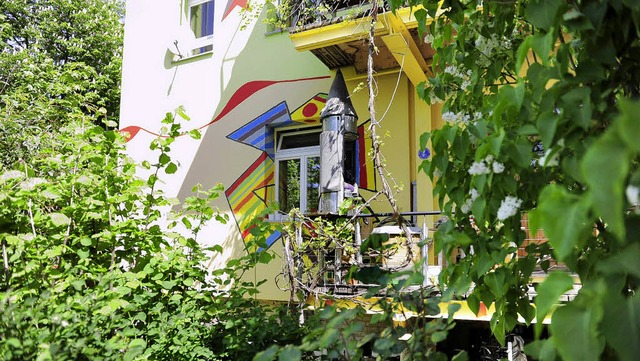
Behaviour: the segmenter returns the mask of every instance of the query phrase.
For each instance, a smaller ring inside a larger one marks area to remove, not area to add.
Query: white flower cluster
[[[424,42],[429,44],[433,43],[434,39],[434,36],[431,34],[426,34],[424,38]]]
[[[478,191],[474,188],[472,188],[469,192],[469,196],[470,196],[461,207],[461,211],[466,214],[471,210],[472,203],[477,199],[479,195]]]
[[[469,171],[468,171],[470,175],[476,175],[487,174],[491,173],[491,170],[484,161],[479,161],[481,162],[473,162],[473,163],[469,169]]]
[[[511,196],[507,196],[502,202],[497,213],[498,220],[504,220],[510,217],[515,215],[522,204],[522,200],[516,197]]]
[[[461,84],[460,89],[464,91],[471,85],[471,81],[469,79],[472,74],[472,70],[470,70],[470,69],[465,72],[454,65],[450,65],[446,67],[444,72],[458,78],[462,79],[462,83]]]
[[[498,174],[503,172],[505,169],[504,164],[494,161],[492,164],[492,166],[493,172]]]
[[[21,172],[16,170],[8,170],[10,171],[5,172],[0,175],[0,184],[5,182],[9,180],[21,178],[25,175]]]
[[[39,185],[47,183],[45,179],[39,178],[35,177],[37,178],[30,178],[20,183],[20,185],[21,189],[26,190],[32,190]]]
[[[457,123],[468,124],[471,119],[471,118],[468,114],[464,114],[463,112],[454,113],[449,111],[442,114],[442,119],[447,122]]]
[[[479,65],[485,67],[491,65],[491,56],[494,50],[509,49],[512,44],[510,39],[503,37],[501,41],[496,34],[492,34],[491,38],[487,38],[481,35],[476,39],[475,44],[476,47],[484,56],[479,59]]]
[[[491,38],[486,38],[481,35],[476,39],[475,44],[476,48],[485,56],[480,58],[480,62],[482,66],[488,66],[490,63],[491,54],[495,48],[499,46],[499,42],[497,37],[494,33]]]
[[[488,174],[492,172],[498,174],[504,172],[505,168],[504,164],[501,163],[495,160],[492,155],[488,155],[484,160],[473,162],[471,166],[468,171],[470,175],[475,175]]]
[[[447,122],[465,124],[474,123],[482,119],[483,117],[482,112],[476,112],[472,115],[461,112],[456,113],[449,111],[442,114],[442,119]]]
[[[432,92],[429,94],[430,102],[431,104],[442,103],[443,103],[443,100],[441,99],[436,95]]]

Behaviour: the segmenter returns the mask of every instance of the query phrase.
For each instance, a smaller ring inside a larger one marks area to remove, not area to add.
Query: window
[[[192,31],[195,37],[194,48],[191,55],[195,55],[211,51],[213,50],[213,44],[212,44],[214,29],[214,0],[189,0],[188,6],[189,24]]]
[[[320,153],[319,140],[320,128],[313,129],[281,131],[277,133],[276,158],[276,195],[281,211],[288,212],[294,208],[298,208],[305,213],[313,213],[318,211],[319,197]]]

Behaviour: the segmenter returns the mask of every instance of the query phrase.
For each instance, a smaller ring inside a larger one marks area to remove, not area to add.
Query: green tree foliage
[[[422,147],[432,147],[433,157],[420,166],[435,182],[434,192],[450,221],[437,232],[437,246],[449,255],[460,246],[468,256],[442,273],[441,280],[451,293],[463,293],[475,286],[468,299],[470,306],[495,303],[497,311],[489,324],[499,341],[516,325],[519,316],[527,322],[544,318],[573,282],[569,275],[552,273],[539,287],[534,309],[526,295],[529,278],[537,265],[547,271],[550,260],[564,264],[568,270],[578,276],[583,287],[575,299],[553,312],[550,339],[530,345],[531,354],[549,361],[558,356],[565,360],[634,359],[638,353],[640,297],[636,294],[640,277],[637,260],[640,255],[640,219],[638,209],[639,164],[640,58],[640,5],[631,1],[483,1],[444,1],[440,7],[436,1],[408,2],[425,7],[415,12],[424,36],[436,50],[433,63],[437,75],[421,86],[418,93],[429,102],[444,100],[444,126],[423,137]],[[542,227],[550,243],[526,245],[527,257],[511,258],[526,238],[520,223],[524,213],[529,213],[532,229]],[[427,15],[438,19],[427,25]],[[401,6],[401,2],[391,1],[393,7]],[[537,335],[543,327],[536,325]]]
[[[297,319],[278,308],[262,306],[252,296],[256,294],[258,285],[242,280],[245,271],[271,258],[268,253],[240,258],[212,273],[204,268],[205,260],[223,251],[221,247],[201,248],[198,237],[201,229],[210,221],[227,222],[227,216],[210,207],[210,203],[220,195],[221,185],[207,191],[195,186],[193,195],[182,202],[165,197],[159,187],[161,180],[177,170],[168,153],[175,136],[181,133],[180,126],[173,121],[173,114],[166,114],[164,132],[168,137],[156,139],[151,145],[158,157],[156,161],[142,163],[149,175],[146,180],[135,176],[137,166],[124,153],[124,137],[118,132],[94,125],[90,120],[69,122],[28,162],[22,161],[14,168],[0,168],[0,240],[2,248],[2,270],[0,276],[0,360],[127,360],[142,359],[165,360],[248,360],[256,352],[271,344],[296,342],[301,332]],[[246,346],[252,344],[259,348],[254,351]]]
[[[454,299],[457,295],[468,294],[467,303],[476,313],[482,303],[496,307],[489,326],[499,342],[522,320],[527,324],[551,315],[550,337],[530,343],[525,350],[536,359],[595,360],[601,359],[634,360],[640,352],[640,297],[637,292],[640,281],[640,122],[640,6],[637,1],[617,0],[562,1],[558,0],[485,1],[467,0],[388,0],[391,9],[413,6],[421,35],[434,48],[433,67],[436,75],[418,87],[419,96],[429,103],[443,102],[443,127],[421,137],[422,148],[431,148],[433,156],[419,166],[434,182],[434,194],[448,220],[436,231],[436,251],[444,251],[448,258],[460,248],[467,256],[445,268],[440,275],[443,301]],[[307,339],[298,347],[273,347],[258,355],[255,360],[300,359],[303,352],[312,349],[338,350],[342,359],[357,359],[360,345],[349,345],[350,329],[336,325],[337,330],[329,330]],[[428,326],[406,329],[413,337],[401,339],[391,330],[369,336],[384,359],[395,346],[421,345],[420,351],[428,350],[428,343],[444,339],[448,328],[427,332]],[[526,245],[520,220],[527,213],[531,230],[542,228],[549,242]],[[368,280],[382,285],[393,296],[393,275],[373,275],[375,268],[358,272],[374,277]],[[548,273],[544,281],[536,286],[537,296],[531,303],[527,288],[535,269]],[[574,286],[576,276],[582,286],[574,301],[560,303],[560,296]],[[540,321],[534,325],[536,339],[542,335],[543,325]],[[393,304],[406,306],[403,297],[389,297]],[[327,317],[338,324],[348,313]],[[409,359],[424,357],[425,353],[408,352]],[[519,247],[525,248],[526,256],[515,257]],[[394,307],[382,309],[385,314],[394,313]],[[561,264],[560,270],[552,270],[551,264]],[[421,331],[430,337],[416,337]],[[428,357],[442,358],[436,353]]]
[[[118,0],[8,0],[0,2],[0,116],[4,120],[0,124],[0,149],[3,164],[10,164],[27,156],[30,151],[39,146],[39,141],[25,143],[28,134],[36,135],[56,129],[71,119],[98,113],[113,119],[118,117],[119,107],[124,8],[123,2]]]

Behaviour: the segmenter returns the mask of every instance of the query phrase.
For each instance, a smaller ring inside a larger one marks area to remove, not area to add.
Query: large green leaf
[[[544,66],[548,65],[551,52],[554,40],[554,33],[550,32],[545,34],[540,32],[532,36],[530,41],[531,49],[538,55],[541,60],[541,62]]]
[[[571,361],[598,361],[604,348],[604,343],[599,334],[599,323],[602,319],[602,308],[597,306],[588,308],[583,308],[578,306],[573,302],[557,309],[553,314],[550,329],[553,336],[556,348],[564,360]]]
[[[591,89],[587,87],[577,87],[564,94],[561,98],[561,105],[565,112],[568,114],[575,124],[584,129],[588,129],[591,124],[592,116]]]
[[[535,359],[543,361],[556,361],[556,350],[554,346],[554,341],[552,336],[548,339],[542,340],[538,340],[525,344],[525,350],[526,354],[531,356]]]
[[[540,138],[541,138],[544,149],[550,149],[557,129],[560,118],[553,110],[548,110],[540,114],[537,119],[537,127],[540,133]]]
[[[55,226],[60,227],[69,225],[70,221],[69,217],[68,217],[64,214],[58,212],[54,212],[49,214],[51,221]]]
[[[129,343],[128,348],[123,358],[123,360],[127,361],[134,360],[138,355],[142,354],[147,346],[147,344],[145,340],[141,339],[134,339]]]
[[[301,353],[300,349],[296,347],[289,346],[284,349],[281,352],[278,359],[280,361],[297,361],[301,359]]]
[[[559,185],[549,185],[542,192],[539,198],[540,205],[536,211],[534,217],[536,221],[543,229],[559,260],[564,261],[570,255],[578,244],[584,231],[589,229],[590,227],[587,223],[588,208],[586,202],[580,197],[569,193],[566,189]]]
[[[551,272],[543,283],[539,284],[536,290],[537,291],[537,295],[535,299],[536,311],[536,320],[535,331],[536,337],[539,337],[543,328],[543,321],[553,306],[559,303],[559,300],[562,294],[572,288],[573,280],[567,273],[560,271],[556,272]]]
[[[589,188],[589,193],[592,209],[597,216],[601,217],[613,234],[621,241],[625,239],[624,212],[624,197],[625,179],[629,169],[630,153],[628,149],[610,129],[592,145],[588,149],[587,153],[581,163],[581,168],[585,181]]]
[[[271,345],[270,347],[263,351],[259,352],[253,357],[253,361],[270,361],[274,360],[276,356],[279,349],[280,348],[276,345]]]
[[[637,153],[640,152],[640,124],[638,121],[638,114],[640,114],[640,102],[637,101],[633,102],[622,98],[619,105],[621,112],[620,116],[616,119],[618,132],[620,136],[627,146]]]
[[[561,11],[563,6],[563,2],[555,0],[532,0],[527,5],[525,13],[526,18],[536,27],[542,29],[547,30],[559,23]]]
[[[603,331],[609,344],[615,349],[616,353],[620,360],[627,361],[637,360],[640,353],[640,297],[636,294],[626,299],[622,295],[613,293],[604,300],[604,308],[605,312],[603,320]]]
[[[605,260],[602,260],[597,266],[597,270],[605,274],[611,274],[618,275],[625,278],[628,275],[632,275],[640,280],[640,243],[633,243],[625,248],[620,252]]]
[[[417,21],[418,25],[418,30],[421,35],[426,33],[426,29],[427,11],[423,9],[418,9],[413,13]]]

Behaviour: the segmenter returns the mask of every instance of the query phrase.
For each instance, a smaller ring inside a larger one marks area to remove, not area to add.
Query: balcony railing
[[[290,26],[294,28],[304,28],[313,25],[323,25],[341,21],[350,18],[355,18],[366,15],[371,8],[371,1],[363,0],[292,0],[287,3],[288,8],[287,11],[290,18]]]
[[[338,295],[350,295],[363,293],[373,285],[360,282],[348,276],[355,270],[376,266],[384,270],[395,271],[409,270],[418,267],[424,275],[424,286],[436,285],[438,276],[446,261],[443,253],[436,254],[433,245],[433,239],[430,235],[430,230],[436,229],[441,216],[440,211],[406,212],[399,215],[408,226],[400,228],[397,215],[386,213],[361,214],[353,216],[325,215],[316,217],[347,229],[350,235],[347,240],[342,239],[338,242],[327,241],[326,243],[318,242],[312,245],[312,237],[322,238],[315,232],[322,232],[308,222],[295,222],[296,228],[293,236],[286,240],[285,248],[298,251],[291,253],[292,263],[296,270],[296,282],[309,290]]]
[[[349,276],[356,270],[376,266],[383,270],[394,271],[419,270],[424,277],[423,286],[437,286],[439,275],[443,267],[457,262],[466,255],[460,250],[447,257],[441,252],[436,254],[433,242],[433,235],[442,219],[441,212],[436,211],[402,213],[398,216],[391,213],[377,213],[353,215],[316,215],[308,219],[320,219],[325,222],[342,225],[349,235],[336,242],[317,243],[311,247],[311,239],[315,237],[321,238],[320,231],[309,222],[292,222],[296,225],[295,233],[285,241],[285,248],[298,251],[290,253],[291,265],[295,271],[295,282],[311,293],[342,295],[355,295],[364,294],[370,287],[378,285],[360,282]],[[521,223],[526,235],[525,243],[542,243],[547,241],[542,232],[529,230],[526,215]],[[539,282],[547,273],[540,268],[533,275],[532,283]],[[513,253],[513,257],[523,257],[527,253],[522,247]],[[536,295],[532,286],[529,293],[531,298]],[[569,292],[566,299],[574,297],[576,292]],[[377,239],[378,243],[373,245],[366,242]],[[399,223],[407,224],[407,227],[400,227]]]

